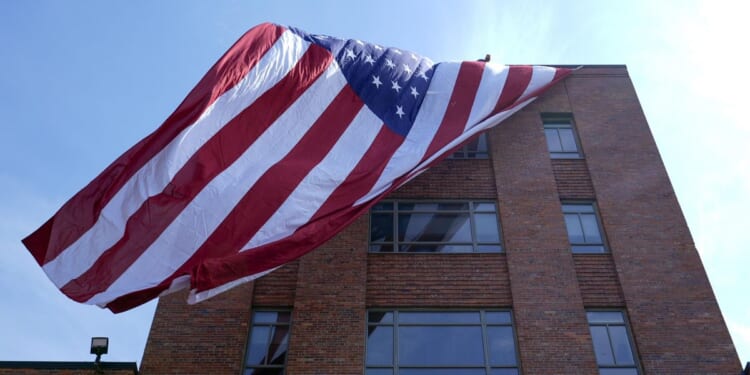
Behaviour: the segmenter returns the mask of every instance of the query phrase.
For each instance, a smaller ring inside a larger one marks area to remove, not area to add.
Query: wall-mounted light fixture
[[[97,356],[95,361],[97,365],[100,363],[100,359],[102,354],[108,354],[108,337],[91,337],[91,346],[90,353]]]

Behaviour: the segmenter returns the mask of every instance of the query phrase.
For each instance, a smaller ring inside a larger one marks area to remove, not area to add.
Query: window
[[[618,311],[588,311],[587,315],[595,353],[600,372],[600,375],[638,375],[639,372],[627,326],[622,312]]]
[[[384,310],[386,311],[368,311],[368,328],[365,375],[517,375],[519,372],[511,314],[509,311],[410,311]]]
[[[573,125],[572,118],[570,115],[548,115],[543,116],[544,130],[551,158],[578,158],[582,157]]]
[[[474,138],[451,155],[447,158],[454,159],[486,159],[489,157],[488,148],[487,137],[486,133],[481,133],[478,137]]]
[[[291,311],[254,311],[253,316],[245,362],[245,375],[281,375],[285,374],[285,369],[289,336]]]
[[[593,203],[563,203],[562,206],[569,239],[573,253],[602,253],[606,252],[605,243]]]
[[[370,217],[370,252],[432,252],[455,253],[482,252],[501,252],[501,239],[496,206],[495,202],[479,201],[440,202],[418,201],[384,201],[373,206]]]

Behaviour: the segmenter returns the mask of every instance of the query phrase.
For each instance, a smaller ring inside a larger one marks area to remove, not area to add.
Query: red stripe
[[[507,78],[501,94],[495,107],[488,117],[495,114],[508,109],[510,106],[514,105],[524,92],[528,86],[531,80],[533,72],[533,68],[530,66],[510,66],[509,69]]]
[[[464,129],[469,118],[476,94],[480,84],[485,64],[484,62],[463,62],[460,67],[458,75],[445,113],[437,132],[433,138],[424,155],[422,161],[425,160],[463,133]]]
[[[309,222],[302,226],[290,236],[277,241],[230,256],[206,261],[194,269],[191,279],[191,287],[199,291],[209,290],[245,276],[256,274],[294,260],[325,243],[367,210],[378,200],[373,200],[368,203],[352,207],[352,202],[369,192],[381,173],[370,173],[374,170],[382,172],[388,161],[405,139],[384,126],[360,161],[348,176],[343,184],[335,190]]]
[[[179,134],[185,128],[196,121],[199,117],[216,99],[238,83],[257,63],[266,52],[286,29],[272,24],[262,24],[250,30],[237,41],[207,73],[174,112],[158,129],[131,148],[111,164],[84,188],[61,207],[59,211],[36,231],[22,241],[40,265],[45,264],[56,257],[93,226],[103,209],[111,199],[136,172]]]
[[[114,312],[121,312],[147,302],[168,288],[174,278],[193,271],[194,285],[200,291],[209,290],[239,278],[258,273],[296,259],[319,246],[337,233],[347,225],[351,219],[358,217],[359,213],[352,213],[351,203],[369,192],[395,152],[405,139],[391,130],[387,126],[383,126],[362,158],[349,174],[343,183],[339,185],[308,222],[290,237],[279,241],[272,245],[267,245],[227,257],[223,254],[211,253],[211,259],[197,253],[176,272],[158,286],[123,296],[109,303],[107,307]],[[337,222],[335,229],[325,229],[331,232],[325,233],[309,228],[319,228],[328,221]],[[307,239],[303,236],[314,235],[314,239]],[[249,238],[241,242],[238,246],[246,244]],[[236,258],[243,258],[239,263],[234,263]],[[292,245],[284,245],[285,241],[291,241]],[[363,208],[358,207],[356,212],[360,212]],[[195,262],[200,258],[203,262]]]
[[[384,126],[362,159],[349,175],[345,181],[327,200],[309,222],[299,229],[291,236],[267,245],[221,259],[215,258],[201,264],[193,270],[191,280],[192,288],[201,291],[209,290],[245,276],[259,273],[295,259],[316,248],[329,239],[366,211],[381,198],[397,188],[406,177],[399,179],[386,191],[368,203],[352,208],[350,204],[371,190],[378,177],[402,142],[404,138],[394,133]],[[147,302],[169,287],[171,278],[158,287],[132,293],[119,298],[106,306],[114,312],[121,312]],[[567,69],[558,69],[552,84],[566,77],[571,71]],[[377,170],[374,174],[366,173],[371,169]],[[434,160],[428,168],[440,161]],[[541,90],[535,90],[534,95],[538,95]]]
[[[198,150],[179,171],[168,186],[160,194],[150,197],[128,220],[124,236],[113,246],[104,252],[92,267],[76,279],[69,282],[61,290],[72,299],[79,301],[86,301],[94,295],[103,291],[137,260],[148,247],[203,188],[216,176],[235,161],[326,69],[332,61],[330,53],[321,47],[314,45],[309,48],[291,71],[272,88],[227,124]]]
[[[387,126],[383,125],[380,131],[362,158],[340,186],[335,190],[313,216],[310,221],[324,220],[328,216],[334,213],[337,209],[350,206],[359,199],[367,194],[377,182],[384,169],[397,150],[406,139],[399,134],[394,132]]]
[[[239,252],[286,200],[289,196],[316,165],[320,163],[351,123],[364,104],[347,84],[292,150],[289,154],[267,171],[242,198],[217,228],[185,263],[161,285],[168,288],[172,279],[190,273],[192,269],[208,259],[222,258]]]

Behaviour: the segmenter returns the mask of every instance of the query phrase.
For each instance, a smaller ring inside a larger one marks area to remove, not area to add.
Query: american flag
[[[566,69],[535,66],[505,66],[476,61],[437,64],[410,51],[307,33],[298,29],[265,23],[250,30],[217,62],[161,127],[124,153],[23,242],[52,281],[72,300],[109,308],[115,312],[127,310],[168,292],[190,288],[189,302],[196,302],[258,277],[318,247],[348,225],[386,194],[407,182],[477,134],[509,117],[570,72]]]

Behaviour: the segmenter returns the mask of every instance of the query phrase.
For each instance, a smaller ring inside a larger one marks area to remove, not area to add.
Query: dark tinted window
[[[403,201],[399,202],[387,201],[374,206],[370,214],[370,252],[436,252],[455,253],[478,252],[501,252],[501,236],[495,202],[467,202]]]
[[[448,157],[451,159],[486,159],[489,157],[488,150],[487,136],[486,133],[481,133],[479,136],[472,139],[466,144],[457,150],[451,155]]]
[[[284,374],[287,355],[289,337],[291,313],[288,311],[255,311],[253,314],[252,322],[245,361],[245,375],[256,374]]]
[[[595,354],[601,375],[638,375],[638,369],[626,322],[623,313],[618,311],[592,311],[587,313],[588,320]]]
[[[568,115],[558,115],[554,116],[543,116],[544,132],[551,158],[579,158],[582,156],[573,124],[572,117]]]
[[[368,316],[368,337],[367,341],[366,374],[390,374],[396,371],[400,374],[517,374],[517,356],[511,314],[507,311],[369,311]]]
[[[562,208],[565,222],[571,247],[574,253],[601,253],[606,252],[604,240],[594,205],[591,203],[563,203]]]

